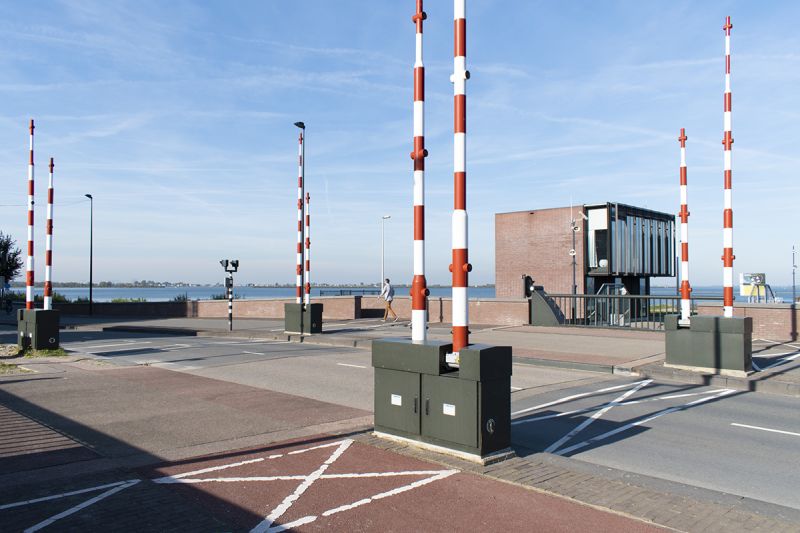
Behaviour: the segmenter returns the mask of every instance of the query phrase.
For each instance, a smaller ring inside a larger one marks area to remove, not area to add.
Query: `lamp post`
[[[795,247],[793,244],[792,251],[792,264],[793,262],[792,271],[792,305],[794,306],[796,302],[796,284],[795,284],[797,264],[796,263],[796,254]]]
[[[384,253],[385,249],[384,245],[385,223],[386,220],[392,217],[389,215],[383,215],[381,221],[381,279],[379,285],[379,287],[382,291],[385,278],[385,264]]]
[[[93,287],[93,196],[90,194],[84,194],[90,201],[90,253],[89,286],[89,315],[93,315],[93,295],[92,291]]]

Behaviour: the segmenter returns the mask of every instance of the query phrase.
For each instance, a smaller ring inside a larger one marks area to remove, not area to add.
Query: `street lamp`
[[[796,302],[796,286],[795,282],[796,278],[796,268],[797,270],[796,257],[795,247],[793,244],[792,251],[792,264],[793,262],[792,269],[792,305],[794,306]]]
[[[380,282],[379,287],[382,291],[385,278],[385,260],[384,255],[385,249],[384,245],[385,223],[386,220],[392,217],[389,215],[383,215],[381,221],[381,278]]]
[[[93,280],[93,196],[90,194],[84,194],[90,201],[90,259],[89,282],[89,315],[93,315]]]

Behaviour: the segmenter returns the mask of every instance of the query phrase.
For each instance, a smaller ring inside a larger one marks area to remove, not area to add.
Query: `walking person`
[[[394,311],[391,306],[394,296],[394,288],[392,287],[388,278],[384,279],[384,285],[379,297],[381,297],[385,300],[386,304],[383,320],[385,323],[387,319],[390,312],[394,318],[395,323],[398,319],[398,317]]]

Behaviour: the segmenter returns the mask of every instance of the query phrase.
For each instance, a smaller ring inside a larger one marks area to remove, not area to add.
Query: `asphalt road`
[[[694,385],[678,385],[613,377],[608,375],[514,364],[512,383],[513,441],[520,454],[547,451],[599,465],[724,492],[800,509],[800,491],[796,490],[800,464],[800,419],[797,399]],[[63,343],[66,348],[92,354],[118,365],[148,365],[310,398],[358,409],[372,410],[372,374],[369,351],[274,341],[252,341],[227,338],[142,336],[129,334],[102,334],[75,335]]]
[[[603,383],[565,388],[561,390],[515,398],[512,404],[513,443],[532,452],[546,451],[600,465],[747,497],[800,510],[800,492],[797,488],[800,471],[800,419],[797,399],[694,385],[677,385],[638,380],[611,379]]]
[[[62,342],[63,347],[69,350],[89,354],[117,365],[147,365],[305,397],[371,411],[373,407],[373,377],[370,352],[365,350],[276,341],[249,340],[228,338],[135,335],[128,333],[104,333],[102,338],[93,332]],[[546,390],[572,384],[593,383],[604,378],[603,374],[519,365],[515,365],[512,380],[512,395],[533,389]]]

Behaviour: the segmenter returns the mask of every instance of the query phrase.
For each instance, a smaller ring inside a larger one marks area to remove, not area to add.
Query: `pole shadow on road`
[[[657,384],[648,379],[570,395],[516,411],[512,424],[512,443],[520,457],[542,452],[570,457],[574,455],[629,439],[650,430],[659,418],[723,400],[744,393],[726,388],[709,388],[704,385],[673,385]]]

